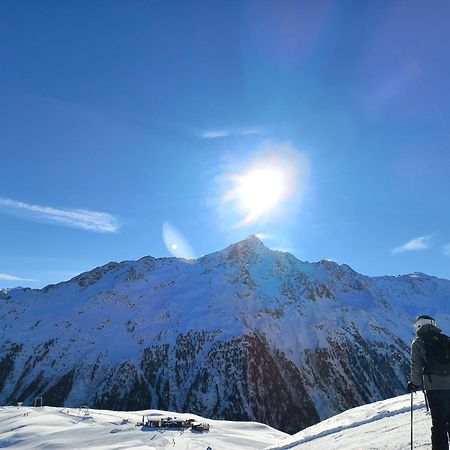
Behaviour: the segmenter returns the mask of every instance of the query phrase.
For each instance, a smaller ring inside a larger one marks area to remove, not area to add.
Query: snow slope
[[[332,417],[306,429],[264,450],[316,450],[321,449],[334,450],[379,450],[384,449],[393,450],[410,449],[411,417],[411,398],[408,394],[390,399],[354,408]],[[431,417],[426,411],[423,393],[415,393],[413,400],[414,405],[413,410],[414,448],[431,448],[430,434],[431,422]]]
[[[213,450],[306,450],[311,449],[344,450],[393,450],[408,449],[410,445],[410,395],[402,396],[351,409],[291,436],[264,425],[253,422],[235,422],[204,419],[196,415],[172,413],[156,410],[125,412],[102,410],[89,410],[88,415],[81,409],[46,407],[0,407],[0,447],[5,448],[33,450],[68,449],[114,449],[155,450],[164,449],[187,450],[206,450],[208,446]],[[192,418],[211,424],[210,431],[204,434],[188,431],[147,429],[134,425],[141,420],[142,416]],[[422,394],[414,396],[414,448],[430,448],[430,434],[431,418],[426,412]]]
[[[207,420],[191,414],[181,414],[155,410],[131,412],[122,412],[103,410],[87,410],[79,409],[47,407],[10,407],[0,407],[0,447],[27,450],[81,449],[148,450],[170,449],[179,450],[205,450],[209,446],[214,450],[231,450],[260,449],[289,436],[268,426],[257,423]],[[142,420],[143,415],[155,418],[169,416],[184,419],[192,418],[210,424],[210,432],[201,433],[189,430],[146,428],[135,425]]]

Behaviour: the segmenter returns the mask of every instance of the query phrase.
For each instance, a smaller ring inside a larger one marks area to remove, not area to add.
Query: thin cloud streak
[[[423,250],[429,248],[429,242],[432,236],[428,234],[427,236],[423,236],[415,238],[409,241],[404,244],[393,249],[390,251],[394,254],[402,253],[406,251],[412,251]]]
[[[211,139],[228,137],[237,136],[254,135],[258,135],[263,134],[261,130],[257,128],[249,128],[247,129],[224,129],[212,130],[206,131],[199,133],[199,137],[207,139]]]
[[[29,204],[19,201],[0,197],[0,212],[7,213],[20,213],[24,214],[24,218],[31,219],[44,220],[64,226],[102,233],[114,233],[118,231],[120,227],[118,218],[108,213],[79,209],[58,209],[51,207]]]
[[[216,131],[207,131],[200,134],[200,137],[207,139],[211,139],[229,136],[231,132],[223,130],[222,131],[218,130],[214,130]]]
[[[445,256],[450,256],[450,243],[447,243],[443,248],[443,252]]]
[[[35,282],[39,280],[24,278],[8,274],[2,273],[0,273],[0,280],[3,281],[24,281]]]

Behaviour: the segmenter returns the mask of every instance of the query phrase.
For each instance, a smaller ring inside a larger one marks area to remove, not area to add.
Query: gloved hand
[[[410,393],[415,392],[418,388],[418,386],[414,385],[410,380],[407,384],[407,392]]]

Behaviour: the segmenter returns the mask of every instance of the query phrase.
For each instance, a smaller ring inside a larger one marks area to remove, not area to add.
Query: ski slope
[[[377,450],[382,449],[397,450],[410,448],[410,395],[406,395],[349,410],[291,436],[259,423],[210,420],[194,415],[152,410],[132,412],[46,407],[0,407],[0,448],[32,450],[79,449],[114,449],[157,450],[164,449],[187,450],[205,450],[209,447],[213,450],[303,450],[314,449]],[[200,433],[189,430],[159,430],[155,428],[145,428],[134,425],[150,414],[153,418],[170,416],[182,419],[192,418],[210,424],[210,432]],[[431,418],[426,412],[423,395],[419,393],[414,395],[414,448],[430,448],[430,436]]]
[[[410,449],[411,399],[410,395],[404,395],[395,398],[366,405],[352,409],[323,421],[292,436],[275,445],[269,446],[266,450],[317,450],[322,449],[331,450],[335,449],[350,450],[379,450],[383,449],[396,450]],[[423,394],[417,392],[414,396],[413,422],[414,426],[414,448],[431,449],[430,433],[431,423],[431,416],[427,414]]]
[[[140,450],[158,450],[162,449],[183,450],[205,450],[209,447],[214,450],[262,449],[289,436],[266,425],[250,422],[239,422],[208,420],[195,415],[152,410],[133,412],[122,412],[103,410],[90,410],[69,408],[9,406],[0,408],[0,448],[7,448],[29,450],[85,449],[96,450],[123,450],[127,449]],[[210,423],[210,432],[201,433],[189,430],[146,428],[135,425],[149,414],[154,418],[170,416],[185,419],[193,418],[201,422]]]

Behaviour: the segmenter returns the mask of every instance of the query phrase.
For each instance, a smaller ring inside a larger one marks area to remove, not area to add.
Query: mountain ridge
[[[250,235],[246,238],[230,245],[221,250],[204,255],[197,258],[183,258],[171,256],[165,257],[156,257],[149,255],[144,256],[136,260],[111,261],[81,273],[69,279],[55,283],[51,283],[41,288],[34,288],[27,286],[17,286],[10,288],[0,287],[0,292],[6,292],[14,290],[41,290],[50,289],[56,286],[78,279],[83,276],[92,272],[107,269],[114,267],[126,266],[128,264],[136,264],[144,261],[149,263],[159,261],[199,261],[208,260],[214,256],[221,255],[236,249],[245,249],[249,250],[261,248],[269,251],[288,255],[303,264],[320,265],[328,266],[330,268],[336,268],[347,269],[363,277],[368,277],[374,279],[396,278],[403,277],[421,277],[434,278],[440,280],[449,280],[445,278],[439,277],[421,272],[414,272],[405,274],[387,275],[370,276],[359,273],[346,263],[340,264],[327,258],[312,262],[299,260],[295,255],[287,251],[270,249],[255,235]]]
[[[82,404],[109,409],[157,409],[187,411],[210,417],[263,422],[284,431],[293,432],[349,408],[402,393],[408,376],[409,343],[412,338],[411,319],[426,310],[443,325],[450,324],[450,312],[446,300],[450,294],[450,281],[424,275],[392,277],[370,277],[359,274],[348,266],[326,261],[314,263],[302,262],[289,253],[270,250],[255,235],[217,252],[193,260],[145,257],[135,261],[111,262],[63,282],[40,289],[17,289],[0,291],[1,344],[0,363],[0,403],[31,402],[40,395],[49,406],[78,406]]]

